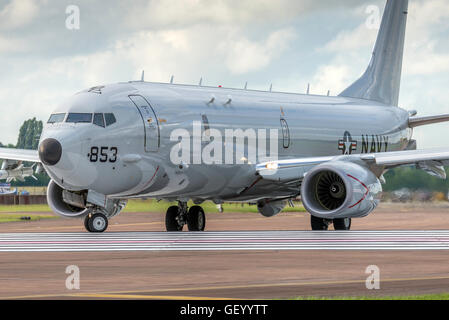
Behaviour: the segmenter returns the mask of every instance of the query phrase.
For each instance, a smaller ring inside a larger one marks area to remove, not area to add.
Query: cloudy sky
[[[168,81],[173,73],[177,83],[197,83],[202,76],[204,84],[243,87],[247,80],[251,89],[268,89],[273,82],[273,90],[304,93],[309,82],[313,94],[338,93],[361,75],[368,63],[377,33],[375,26],[376,7],[381,14],[385,5],[385,0],[362,1],[358,0],[297,0],[135,0],[131,1],[55,0],[0,0],[0,142],[16,144],[18,130],[23,120],[34,117],[45,121],[53,109],[66,98],[82,89],[101,84],[140,79],[141,70],[145,70],[147,81]],[[400,106],[406,109],[416,109],[422,116],[449,112],[449,0],[410,0],[409,16],[406,43]],[[441,124],[415,130],[420,148],[449,146],[449,124]],[[79,29],[66,27],[74,26],[73,4],[79,9]]]

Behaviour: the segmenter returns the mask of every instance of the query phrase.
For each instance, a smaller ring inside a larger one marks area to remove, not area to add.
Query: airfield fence
[[[43,204],[47,204],[47,200],[45,195],[0,195],[0,205],[30,205]]]

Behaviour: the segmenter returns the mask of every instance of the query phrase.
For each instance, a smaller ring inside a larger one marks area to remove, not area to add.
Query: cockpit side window
[[[105,113],[104,115],[106,123],[106,126],[109,126],[115,123],[116,121],[116,119],[113,113]]]
[[[60,113],[56,114],[52,114],[49,119],[47,123],[52,124],[56,123],[60,123],[63,122],[66,114],[64,113]]]
[[[94,114],[93,123],[96,125],[104,128],[105,126],[104,117],[103,119],[103,114],[101,113],[96,113]]]
[[[91,123],[93,114],[91,113],[69,113],[66,122],[69,123]]]

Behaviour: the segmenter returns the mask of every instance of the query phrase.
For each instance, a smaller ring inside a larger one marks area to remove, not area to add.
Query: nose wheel
[[[104,214],[100,213],[96,213],[94,214],[90,214],[86,216],[84,221],[84,225],[87,231],[93,233],[100,233],[105,232],[108,226],[108,219]]]
[[[203,209],[199,206],[194,206],[188,209],[187,203],[183,202],[179,202],[179,206],[173,206],[169,207],[166,213],[166,230],[169,232],[179,232],[183,230],[183,226],[187,224],[189,231],[204,231],[206,223],[206,217]]]

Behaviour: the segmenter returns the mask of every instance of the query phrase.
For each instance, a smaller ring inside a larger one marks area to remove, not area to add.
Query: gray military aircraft
[[[203,231],[205,227],[205,213],[199,205],[205,201],[250,203],[256,205],[261,214],[268,217],[278,214],[290,200],[300,196],[311,217],[312,230],[327,230],[331,223],[336,230],[349,230],[352,218],[367,216],[378,206],[385,170],[403,165],[413,165],[441,178],[446,178],[443,166],[449,164],[449,150],[416,150],[416,141],[412,139],[413,128],[433,123],[449,121],[449,115],[416,118],[416,111],[407,111],[398,107],[398,102],[408,4],[407,0],[388,0],[371,62],[363,76],[336,97],[272,92],[215,87],[169,84],[136,81],[96,87],[78,93],[60,106],[50,117],[44,128],[37,151],[10,149],[0,149],[0,159],[4,159],[0,173],[2,179],[22,179],[44,169],[51,178],[47,193],[48,203],[54,212],[64,217],[83,218],[88,232],[102,232],[107,229],[108,220],[121,212],[129,199],[142,197],[179,202],[177,206],[169,207],[166,214],[166,231],[181,231],[186,223],[190,231]],[[29,162],[36,163],[35,168],[24,166]],[[187,208],[189,199],[196,205]]]

